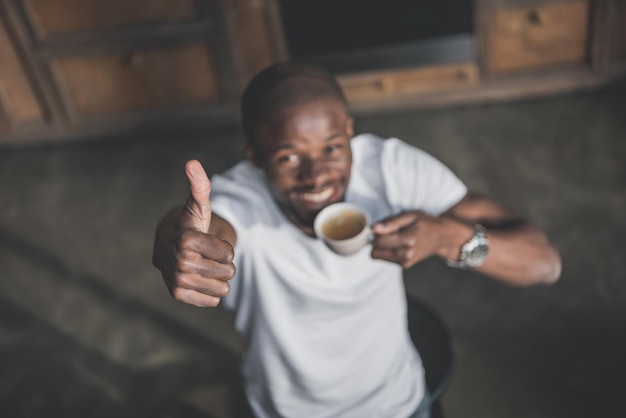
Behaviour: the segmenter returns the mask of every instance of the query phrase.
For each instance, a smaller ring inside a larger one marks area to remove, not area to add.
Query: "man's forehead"
[[[343,121],[349,116],[347,109],[344,103],[335,99],[330,98],[326,99],[314,100],[277,109],[262,120],[259,125],[268,127],[279,130],[283,130],[290,126],[310,120],[325,119],[329,121]]]
[[[348,109],[344,102],[335,97],[321,97],[314,99],[280,107],[275,109],[263,119],[265,120],[260,123],[268,122],[286,125],[297,119],[316,114],[324,114],[333,118],[344,118],[348,116]]]
[[[293,147],[300,134],[322,135],[321,140],[329,141],[340,132],[334,131],[344,128],[349,117],[344,103],[337,100],[329,101],[322,100],[294,107],[277,112],[267,118],[265,122],[260,123],[257,130],[257,142],[269,151],[277,149]]]

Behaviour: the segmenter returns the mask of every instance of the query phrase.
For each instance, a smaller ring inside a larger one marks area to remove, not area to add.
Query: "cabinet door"
[[[81,122],[92,117],[104,117],[122,113],[142,112],[193,106],[214,105],[221,100],[212,50],[206,44],[197,43],[170,47],[139,49],[129,52],[90,56],[59,58],[53,60],[51,64],[56,83],[60,90],[64,105],[73,122]]]
[[[0,22],[0,131],[3,125],[5,131],[9,130],[9,126],[13,129],[19,129],[42,125],[44,121],[44,111],[35,93],[31,79],[24,66],[5,26]]]
[[[241,91],[252,77],[259,71],[272,63],[284,60],[288,58],[286,43],[283,31],[278,0],[218,0],[223,14],[223,25],[231,54],[236,67],[239,87]]]
[[[194,0],[48,0],[23,0],[25,10],[31,25],[36,33],[40,37],[65,33],[88,31],[94,31],[120,28],[125,26],[152,25],[158,25],[187,22],[200,17]]]
[[[400,101],[404,97],[415,97],[426,94],[475,87],[478,82],[478,69],[474,63],[457,63],[430,67],[382,71],[340,76],[339,80],[353,109],[367,109],[382,105],[386,102]]]
[[[524,6],[516,6],[516,2],[494,3],[481,2],[482,19],[479,23],[479,30],[484,38],[482,44],[485,56],[484,67],[489,72],[501,72],[583,63],[587,56],[589,8],[588,0],[560,0],[562,1],[531,2]]]

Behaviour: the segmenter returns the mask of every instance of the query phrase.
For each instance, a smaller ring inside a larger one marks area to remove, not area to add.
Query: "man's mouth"
[[[313,203],[318,203],[323,202],[329,199],[333,194],[336,188],[332,187],[329,187],[319,192],[301,193],[302,200]]]

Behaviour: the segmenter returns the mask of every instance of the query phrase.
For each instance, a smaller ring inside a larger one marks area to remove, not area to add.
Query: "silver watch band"
[[[486,230],[481,224],[474,224],[474,234],[461,248],[458,260],[446,260],[447,264],[452,267],[467,269],[468,268],[475,268],[481,266],[485,261],[488,254],[489,244],[486,234]]]

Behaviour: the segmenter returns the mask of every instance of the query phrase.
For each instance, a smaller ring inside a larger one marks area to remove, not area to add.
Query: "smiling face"
[[[273,194],[283,212],[296,226],[309,235],[313,235],[313,221],[318,212],[329,204],[343,200],[349,182],[352,159],[350,140],[353,135],[353,123],[343,102],[331,98],[301,104],[275,113],[257,126],[256,143],[255,148],[249,147],[248,156],[259,166],[264,169],[272,187]]]

